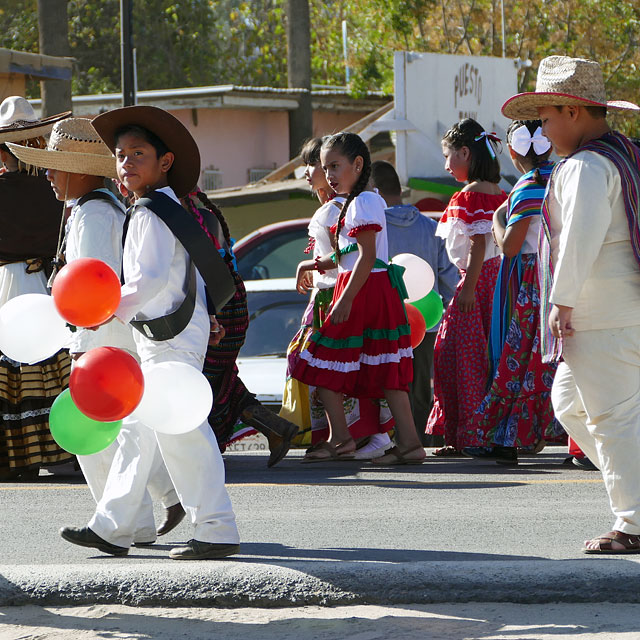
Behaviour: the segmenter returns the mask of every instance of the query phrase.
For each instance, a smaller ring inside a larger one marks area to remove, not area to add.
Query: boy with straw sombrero
[[[58,258],[67,263],[82,257],[95,258],[104,261],[119,275],[122,267],[122,235],[126,209],[107,187],[105,180],[116,177],[116,160],[93,127],[89,118],[70,118],[54,123],[46,149],[8,143],[11,152],[21,161],[31,166],[47,169],[46,174],[57,199],[65,204],[70,200],[74,203],[65,226],[64,238],[58,251]],[[136,449],[130,445],[132,436],[125,426],[116,441],[104,451],[91,455],[77,457],[93,497],[97,503],[102,498],[109,471],[117,451],[127,460]],[[112,346],[126,350],[137,358],[131,327],[118,322],[112,322],[93,330],[78,328],[72,335],[69,350],[74,360],[89,350],[103,346]],[[157,470],[150,479],[148,488],[153,496],[163,503],[169,515],[176,510],[184,514],[171,480],[158,454]],[[145,493],[145,499],[137,516],[136,545],[155,542],[156,534],[151,498]],[[114,551],[107,543],[93,540],[104,551]]]
[[[607,109],[640,112],[638,105],[622,101],[607,101],[602,72],[596,61],[551,55],[540,62],[535,92],[517,94],[505,102],[501,111],[509,118],[527,120],[541,118],[543,131],[563,160],[556,166],[548,185],[543,208],[539,251],[541,272],[542,348],[546,360],[560,360],[551,394],[557,418],[584,452],[600,468],[616,521],[610,532],[585,542],[583,552],[593,554],[640,553],[640,216],[640,151],[628,138],[610,128],[606,119]]]

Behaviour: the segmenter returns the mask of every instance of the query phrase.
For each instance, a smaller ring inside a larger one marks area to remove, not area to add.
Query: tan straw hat
[[[599,106],[616,109],[640,111],[640,107],[634,103],[623,101],[607,101],[602,71],[599,64],[592,60],[559,56],[549,56],[541,61],[539,66],[535,92],[520,93],[508,99],[501,108],[504,116],[516,120],[538,120],[537,107],[570,105]]]
[[[42,119],[38,119],[30,103],[24,98],[20,96],[8,96],[0,105],[0,143],[23,141],[48,134],[55,123],[71,115],[71,111],[69,111]]]
[[[40,149],[17,145],[11,143],[7,145],[12,153],[20,160],[26,164],[47,169],[53,169],[71,173],[86,174],[113,178],[117,177],[115,157],[101,139],[91,124],[91,120],[84,118],[68,118],[57,123],[53,127],[47,148]]]

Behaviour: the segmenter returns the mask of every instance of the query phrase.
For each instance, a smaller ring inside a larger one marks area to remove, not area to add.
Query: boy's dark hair
[[[535,181],[542,186],[546,185],[547,181],[540,173],[539,168],[543,163],[547,161],[552,151],[551,146],[548,151],[540,155],[536,154],[535,150],[532,144],[527,154],[523,157],[530,161],[535,170],[534,175]],[[541,120],[531,120],[527,121],[521,120],[512,121],[507,130],[507,141],[510,145],[512,139],[513,133],[522,126],[526,127],[532,136],[538,128],[542,126]]]
[[[466,146],[470,152],[470,159],[468,175],[468,181],[486,181],[498,184],[501,180],[500,167],[497,152],[493,158],[486,144],[493,144],[493,142],[487,143],[486,137],[479,137],[485,130],[480,124],[471,118],[466,118],[457,123],[446,132],[442,139],[443,143],[456,150]]]
[[[371,173],[371,163],[369,150],[365,142],[356,134],[348,132],[342,132],[328,137],[323,141],[322,149],[331,150],[335,150],[346,157],[352,164],[359,155],[363,158],[363,165],[358,179],[352,190],[343,204],[341,210],[336,227],[335,240],[336,247],[338,247],[338,242],[340,231],[343,225],[344,219],[348,208],[353,199],[366,190]],[[339,255],[336,251],[336,264],[339,260]]]
[[[593,119],[601,119],[607,117],[607,107],[598,105],[574,105],[577,106],[583,106]],[[569,106],[567,105],[554,105],[559,112],[562,111],[563,106]]]
[[[171,151],[163,141],[155,134],[144,127],[133,124],[128,124],[117,129],[114,134],[114,140],[116,144],[121,136],[130,133],[139,136],[149,144],[155,148],[157,157],[159,158],[166,153]]]
[[[304,164],[313,166],[320,162],[320,152],[323,142],[323,137],[315,137],[307,140],[303,145],[300,152],[301,157]]]
[[[377,161],[372,163],[371,170],[371,178],[374,187],[378,188],[381,193],[394,196],[399,196],[402,192],[400,181],[397,172],[391,163],[384,161]]]

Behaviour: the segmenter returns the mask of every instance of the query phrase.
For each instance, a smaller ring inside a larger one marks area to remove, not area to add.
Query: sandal
[[[395,446],[388,450],[384,456],[370,460],[371,464],[379,466],[399,465],[420,464],[424,462],[426,455],[424,455],[421,458],[411,458],[406,457],[416,451],[421,451],[424,453],[424,449],[421,444],[404,452],[401,452],[397,446]]]
[[[593,539],[589,542],[598,541],[598,549],[590,549],[586,547],[581,550],[586,554],[640,554],[640,535],[631,535],[615,530]],[[614,541],[622,545],[624,549],[612,549],[612,543]]]
[[[439,449],[435,449],[432,453],[433,455],[439,457],[463,457],[463,453],[452,446],[445,446]]]
[[[353,460],[355,456],[355,443],[351,438],[335,445],[333,445],[326,441],[318,443],[309,450],[302,459],[302,463],[311,463],[327,461]],[[342,453],[339,450],[353,443],[354,450]]]

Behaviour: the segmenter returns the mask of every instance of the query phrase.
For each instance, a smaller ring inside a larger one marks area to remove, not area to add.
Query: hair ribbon
[[[551,143],[542,133],[541,127],[539,125],[532,135],[526,125],[522,125],[512,132],[509,144],[515,152],[522,156],[526,156],[532,145],[536,155],[541,155],[547,152],[551,147]]]
[[[473,139],[477,142],[484,138],[486,145],[492,159],[496,159],[496,152],[492,142],[497,143],[502,142],[495,132],[488,132],[484,131]]]

